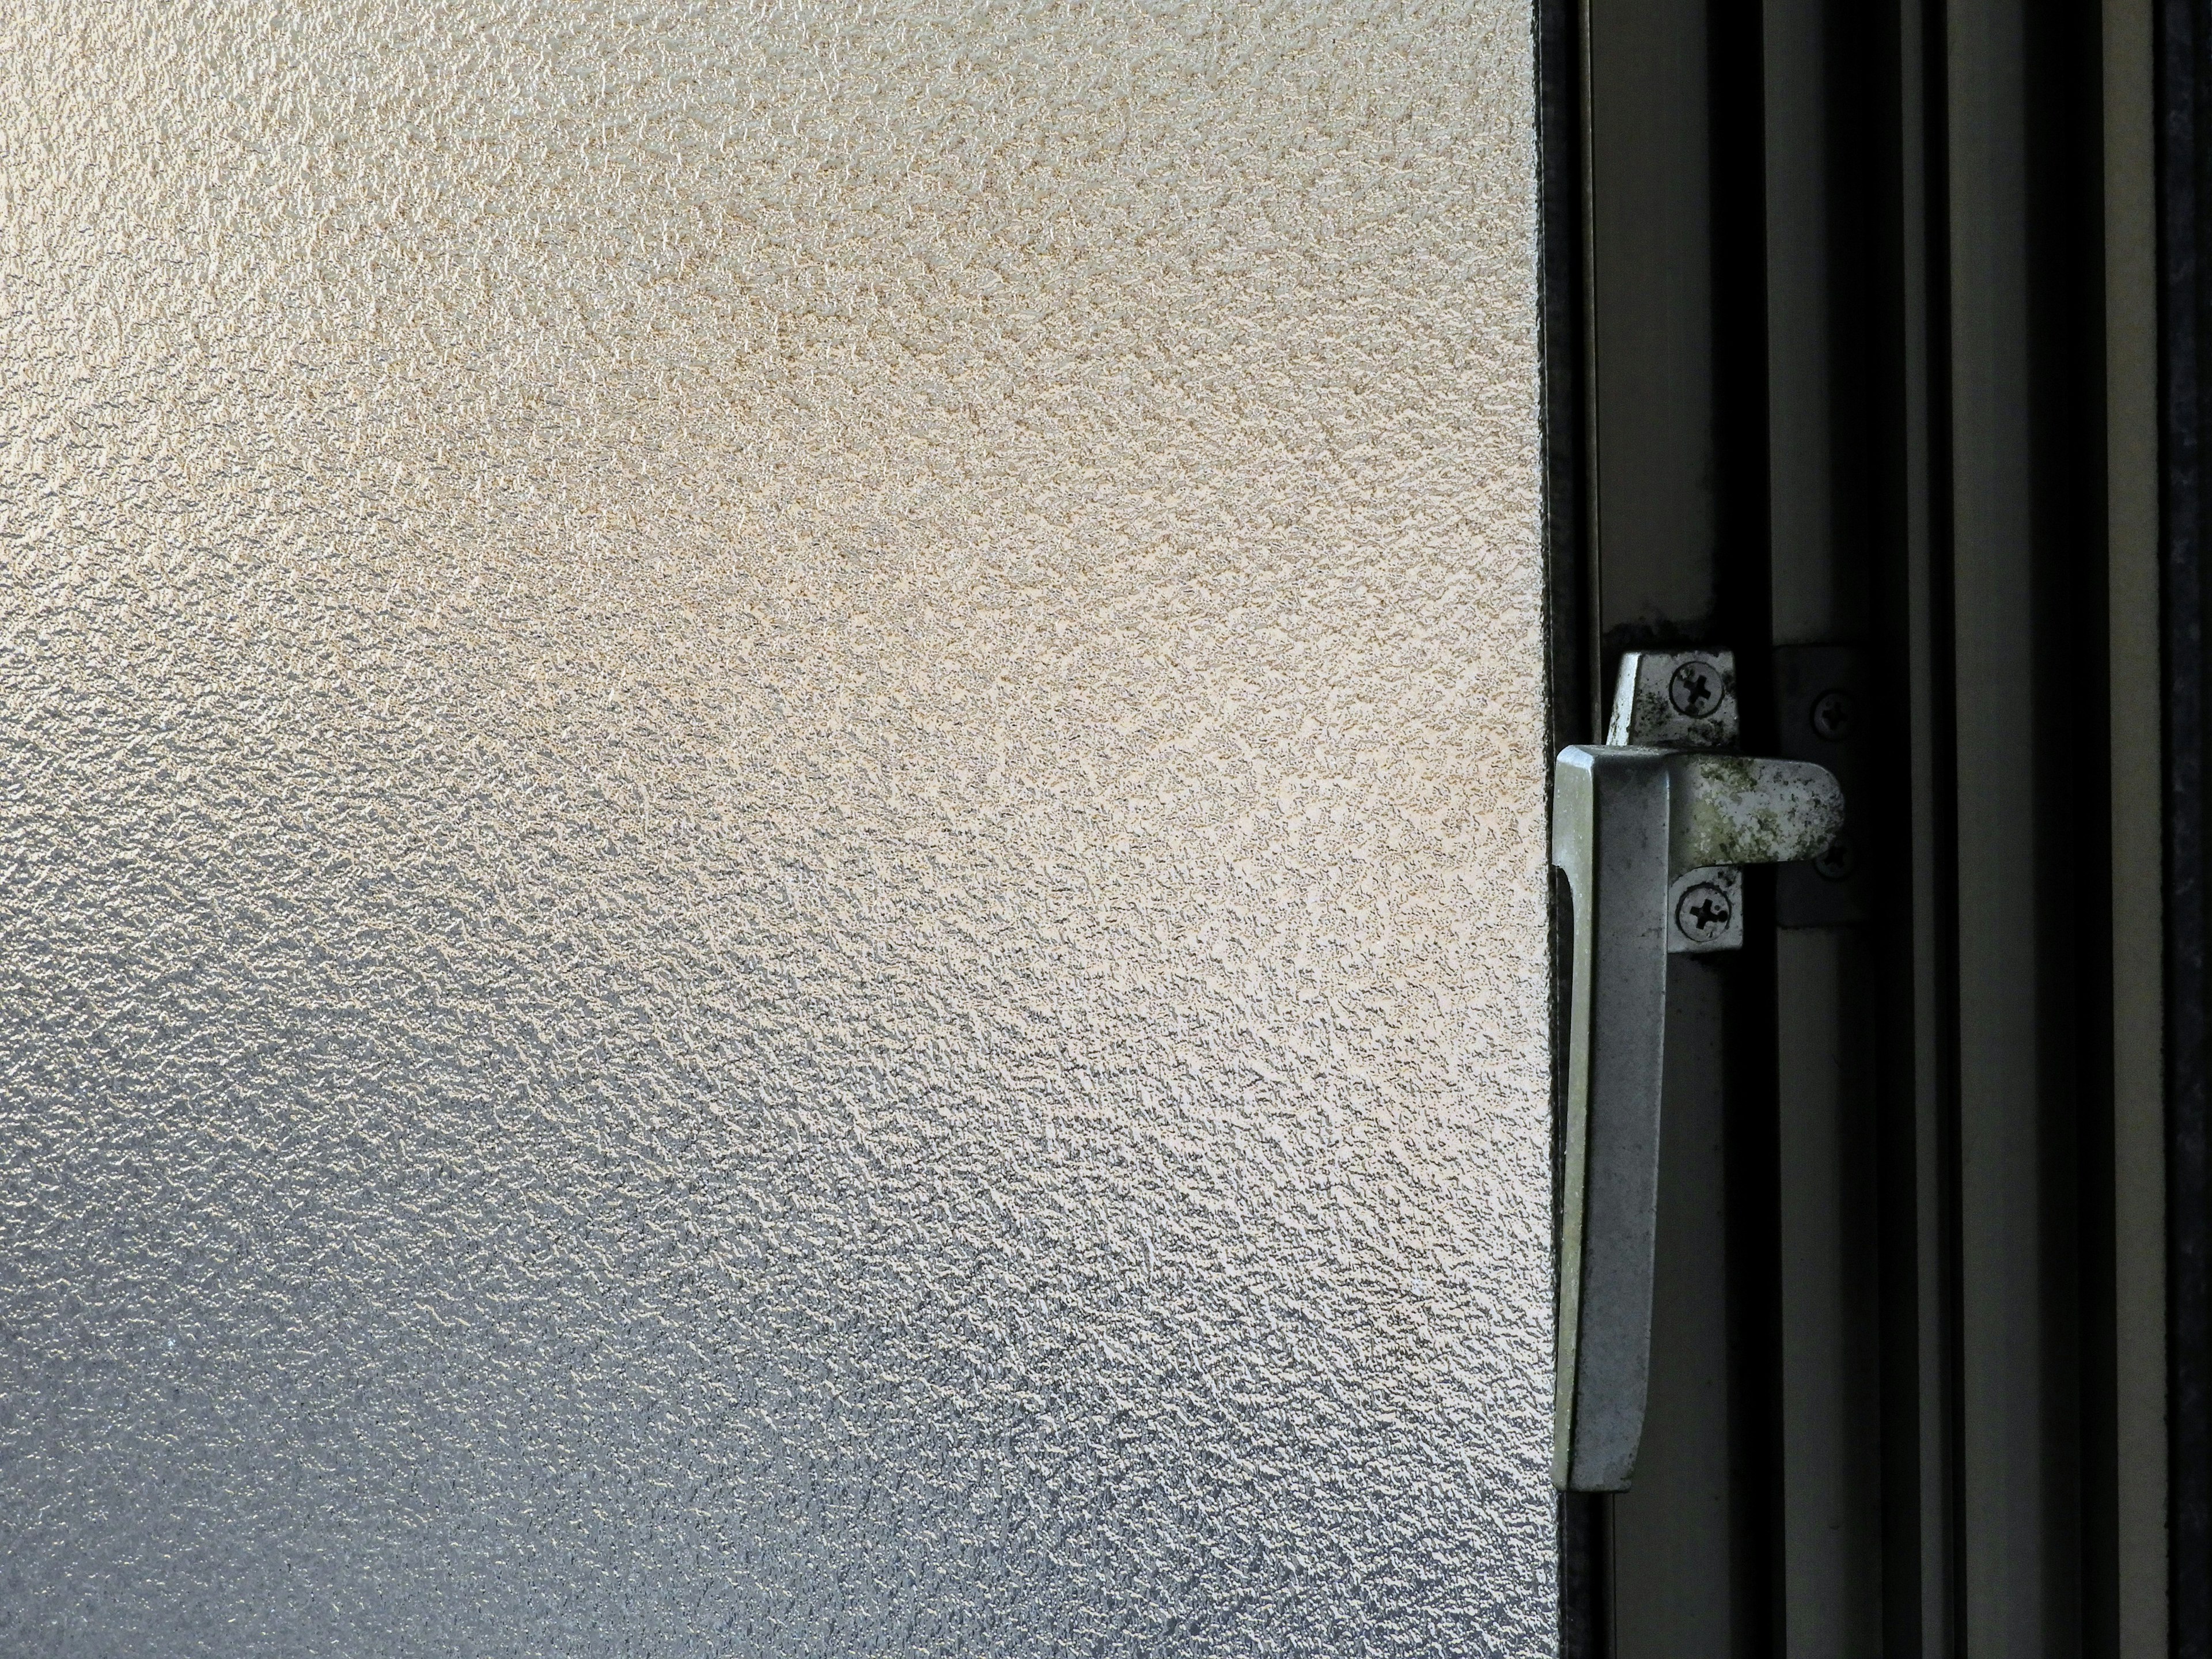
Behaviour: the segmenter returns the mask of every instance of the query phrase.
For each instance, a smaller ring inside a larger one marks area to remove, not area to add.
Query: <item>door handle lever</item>
[[[1563,1223],[1559,1267],[1554,1411],[1554,1482],[1566,1491],[1618,1491],[1629,1486],[1643,1427],[1648,1382],[1668,955],[1741,945],[1741,866],[1817,857],[1843,826],[1844,795],[1833,775],[1814,763],[1618,742],[1565,748],[1555,761],[1552,861],[1565,873],[1572,906]],[[1636,685],[1688,660],[1707,663],[1732,682],[1727,657],[1630,653],[1611,737],[1675,736],[1635,718]]]

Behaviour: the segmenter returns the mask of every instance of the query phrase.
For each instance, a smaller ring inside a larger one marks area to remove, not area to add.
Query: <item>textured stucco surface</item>
[[[11,1656],[1535,1654],[1553,1646],[1544,848],[1530,70],[1526,3],[780,6],[447,3],[64,5],[13,0],[0,38],[0,1651]]]

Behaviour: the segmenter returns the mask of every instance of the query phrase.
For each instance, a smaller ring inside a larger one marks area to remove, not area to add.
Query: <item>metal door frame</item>
[[[2175,400],[2176,319],[2212,310],[2193,263],[2156,298],[2157,237],[2212,174],[2193,130],[2176,137],[2177,88],[2212,88],[2212,27],[2173,0],[2156,31],[2148,0],[1563,0],[1540,5],[1556,738],[1586,741],[1617,653],[1648,643],[1734,648],[1749,744],[1775,740],[1774,647],[1851,646],[1877,694],[1865,820],[1881,915],[1850,927],[1778,931],[1753,890],[1750,948],[1726,968],[1685,965],[1670,1022],[1702,1036],[1670,1058],[1651,1421],[1635,1492],[1562,1501],[1563,1639],[1572,1653],[2212,1653],[2189,1561],[2203,1547],[2203,917],[2201,587],[2174,492],[2195,488],[2195,411]],[[2166,141],[2160,210],[2151,82],[2162,62]],[[2168,1335],[2176,1360],[2169,1553]],[[2174,955],[2161,988],[2162,916],[2172,914]]]

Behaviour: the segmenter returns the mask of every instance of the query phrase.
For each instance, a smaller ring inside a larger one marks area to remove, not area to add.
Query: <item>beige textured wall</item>
[[[1530,36],[1526,3],[875,6],[437,3],[15,4],[0,24],[0,1650],[20,1655],[1539,1654],[1553,1644],[1544,834]]]

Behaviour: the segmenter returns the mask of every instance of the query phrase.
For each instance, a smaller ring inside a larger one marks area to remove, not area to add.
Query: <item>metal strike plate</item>
[[[1729,651],[1629,652],[1622,656],[1606,740],[1607,745],[1726,750],[1738,746],[1740,730],[1734,653]]]
[[[1572,909],[1564,1192],[1554,1407],[1554,1482],[1568,1491],[1617,1491],[1630,1485],[1641,1436],[1648,1380],[1668,956],[1735,948],[1743,940],[1742,865],[1808,860],[1825,850],[1844,823],[1844,797],[1834,776],[1815,763],[1642,744],[1572,746],[1559,753],[1554,769],[1553,861],[1565,873]],[[1672,684],[1685,654],[1637,653],[1623,671],[1613,729],[1643,735],[1649,720],[1674,732],[1722,731],[1721,702],[1704,693],[1692,702],[1704,712],[1676,720],[1637,705]],[[1734,678],[1725,653],[1698,653],[1691,660],[1719,675],[1731,700]]]
[[[1778,647],[1773,653],[1777,747],[1782,755],[1819,763],[1835,774],[1860,817],[1869,793],[1869,748],[1877,714],[1865,653],[1855,648],[1832,646]],[[1863,923],[1870,915],[1869,873],[1863,852],[1860,824],[1848,820],[1837,838],[1819,858],[1778,871],[1774,891],[1775,921],[1785,929]]]

